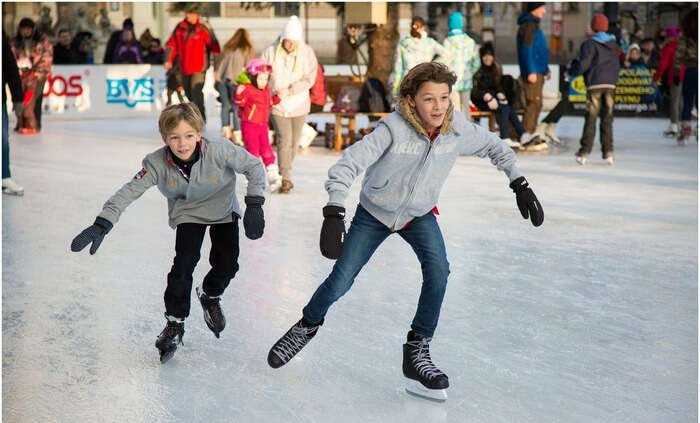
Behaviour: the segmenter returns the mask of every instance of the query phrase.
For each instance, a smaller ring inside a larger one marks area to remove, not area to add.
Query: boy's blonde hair
[[[197,106],[193,103],[183,103],[179,104],[174,104],[165,108],[160,114],[158,124],[160,133],[164,136],[178,126],[180,122],[184,120],[186,122],[194,129],[198,132],[201,132],[205,124],[204,120]]]

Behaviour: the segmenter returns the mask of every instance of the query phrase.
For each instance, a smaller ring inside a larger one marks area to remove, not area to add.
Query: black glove
[[[263,235],[265,224],[262,206],[266,200],[263,196],[245,196],[245,202],[247,206],[244,215],[243,221],[246,237],[252,240],[259,239]]]
[[[518,207],[524,219],[530,217],[532,224],[536,227],[540,226],[543,222],[544,218],[543,210],[541,205],[534,193],[529,187],[528,183],[525,178],[522,176],[510,183],[510,187],[516,195],[516,199]]]
[[[323,256],[330,259],[338,259],[342,255],[343,247],[346,233],[344,219],[346,210],[342,207],[329,205],[323,208],[324,221],[322,226],[320,238],[320,249]]]
[[[98,216],[93,224],[87,228],[74,238],[71,244],[71,251],[78,252],[84,249],[88,244],[92,242],[92,245],[90,249],[90,254],[94,255],[101,244],[106,234],[111,230],[113,226],[111,222]]]

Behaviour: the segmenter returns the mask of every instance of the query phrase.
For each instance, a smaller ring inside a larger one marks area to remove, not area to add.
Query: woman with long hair
[[[238,107],[231,102],[236,89],[235,80],[240,73],[245,71],[247,65],[253,56],[253,46],[248,31],[240,27],[223,47],[221,54],[216,56],[214,65],[215,73],[215,87],[219,94],[219,100],[222,106],[221,113],[222,135],[239,145],[243,145],[238,114]]]

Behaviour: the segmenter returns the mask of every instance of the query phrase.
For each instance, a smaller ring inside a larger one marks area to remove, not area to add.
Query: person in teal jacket
[[[454,109],[450,99],[450,92],[457,78],[444,64],[436,62],[418,64],[408,72],[401,83],[397,110],[380,121],[375,130],[344,151],[342,158],[329,169],[325,185],[329,200],[323,210],[324,222],[321,229],[320,250],[325,257],[337,260],[330,275],[317,289],[302,312],[302,318],[269,350],[268,363],[273,369],[283,366],[313,338],[322,324],[331,305],[349,290],[358,274],[384,240],[396,233],[411,245],[421,264],[423,280],[418,307],[403,347],[403,371],[413,387],[434,399],[445,399],[444,389],[449,386],[447,377],[430,359],[429,345],[437,325],[450,270],[443,238],[437,219],[437,205],[442,187],[459,155],[488,157],[497,168],[505,173],[515,194],[522,217],[531,219],[534,226],[543,224],[544,216],[541,205],[516,166],[516,158],[511,148],[496,135],[468,120],[464,114]],[[364,178],[356,211],[346,237],[344,222],[346,199],[353,181],[364,172]]]
[[[473,86],[472,78],[479,69],[481,65],[478,49],[476,42],[463,31],[463,15],[459,12],[454,12],[449,16],[448,21],[449,33],[443,44],[446,50],[447,57],[443,61],[458,77],[452,92],[452,100],[456,109],[468,116],[470,115],[470,99]]]
[[[526,3],[526,10],[518,19],[519,30],[517,34],[517,49],[521,78],[524,83],[526,105],[522,122],[527,132],[535,133],[538,118],[542,108],[542,99],[544,79],[549,79],[551,75],[548,64],[549,58],[549,53],[545,36],[539,27],[539,23],[546,12],[546,3],[534,3]]]

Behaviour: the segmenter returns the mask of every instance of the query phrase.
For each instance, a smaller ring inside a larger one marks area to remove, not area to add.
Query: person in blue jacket
[[[535,133],[538,117],[542,108],[542,99],[544,80],[552,77],[548,65],[549,53],[545,36],[539,27],[539,23],[546,12],[546,5],[542,2],[526,3],[526,10],[518,19],[517,47],[518,59],[521,75],[524,85],[526,104],[522,123],[528,133]]]

